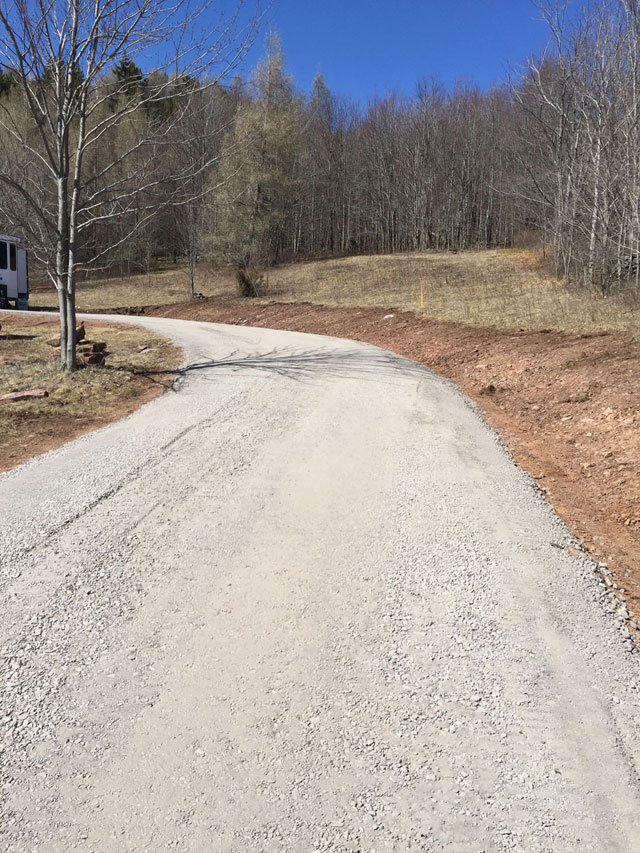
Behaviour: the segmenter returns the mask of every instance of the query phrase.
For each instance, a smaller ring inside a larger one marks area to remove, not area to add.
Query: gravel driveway
[[[625,623],[625,614],[593,563],[572,548],[569,533],[462,396],[428,370],[372,347],[332,338],[184,321],[135,318],[134,322],[170,336],[184,348],[187,369],[177,388],[122,420],[0,477],[0,594],[2,774],[0,849],[11,851],[296,851],[589,851],[640,851],[640,660]]]

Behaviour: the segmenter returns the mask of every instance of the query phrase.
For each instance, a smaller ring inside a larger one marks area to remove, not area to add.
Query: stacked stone
[[[83,322],[75,329],[76,361],[77,365],[82,366],[103,366],[108,355],[105,342],[97,342],[86,339],[86,332]],[[61,356],[60,341],[59,336],[46,342],[53,347],[52,358],[59,360]]]

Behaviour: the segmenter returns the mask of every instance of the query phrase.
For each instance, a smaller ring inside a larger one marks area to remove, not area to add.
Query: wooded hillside
[[[449,250],[541,244],[554,263],[557,276],[602,289],[639,290],[640,206],[640,5],[637,0],[600,0],[573,18],[561,6],[544,6],[550,40],[544,55],[530,59],[519,77],[485,92],[463,84],[448,92],[437,82],[419,82],[414,97],[390,94],[363,107],[330,91],[319,72],[308,95],[294,90],[278,39],[269,40],[265,58],[249,78],[217,83],[193,77],[151,77],[126,54],[93,84],[93,97],[100,100],[88,127],[104,127],[99,144],[91,150],[80,195],[77,255],[84,268],[144,270],[159,256],[186,257],[192,272],[201,257],[245,270],[249,293],[260,290],[262,272],[271,265],[303,258],[416,250]],[[2,226],[23,236],[42,266],[53,264],[56,192],[39,147],[46,144],[46,132],[37,128],[16,68],[6,64],[0,72],[0,177],[4,185],[0,200]],[[42,102],[57,98],[53,74],[46,71],[30,85]],[[188,86],[194,91],[188,100],[173,100],[170,94]]]

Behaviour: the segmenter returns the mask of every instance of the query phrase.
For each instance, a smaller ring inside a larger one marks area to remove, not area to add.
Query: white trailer
[[[28,310],[28,298],[29,294],[28,277],[28,259],[26,250],[19,247],[20,239],[6,235],[0,234],[0,308],[14,307],[20,310]]]

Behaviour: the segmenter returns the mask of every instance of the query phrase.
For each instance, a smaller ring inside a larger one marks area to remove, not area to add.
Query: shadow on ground
[[[18,334],[8,333],[4,334],[0,333],[0,340],[5,341],[28,340],[34,340],[36,336],[29,334]]]
[[[193,372],[210,372],[215,375],[225,371],[251,370],[272,373],[299,381],[310,380],[316,377],[361,378],[378,379],[395,375],[417,375],[424,376],[431,373],[428,368],[388,352],[364,349],[342,350],[319,349],[313,350],[296,350],[288,348],[277,348],[267,352],[258,354],[241,354],[237,350],[220,359],[209,359],[188,364],[177,370],[144,371],[139,374],[155,381],[162,376],[173,376],[184,377]]]

